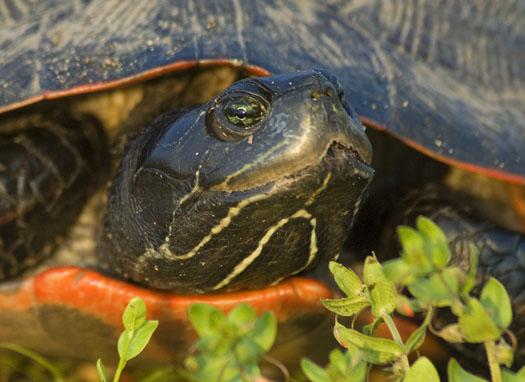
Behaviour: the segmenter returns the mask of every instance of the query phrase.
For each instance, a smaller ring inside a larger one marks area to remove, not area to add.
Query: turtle
[[[0,337],[50,354],[81,357],[112,359],[122,311],[132,295],[144,298],[151,316],[162,322],[145,356],[158,361],[179,357],[193,337],[185,313],[190,303],[206,301],[227,310],[241,302],[250,302],[259,312],[270,308],[278,314],[280,357],[297,358],[308,349],[322,351],[319,340],[330,335],[321,329],[331,319],[318,301],[335,293],[321,277],[327,260],[338,256],[353,224],[354,232],[346,246],[375,247],[365,236],[389,230],[378,223],[421,210],[437,216],[453,238],[465,230],[480,240],[482,270],[490,270],[506,284],[513,297],[519,338],[523,333],[524,208],[525,168],[521,152],[524,146],[523,33],[518,27],[525,10],[519,1],[480,2],[382,1],[215,1],[160,0],[131,5],[116,0],[73,2],[45,0],[37,3],[3,0],[1,5],[0,112],[0,223],[2,283],[0,287]],[[445,185],[444,197],[432,197],[434,189],[409,199],[409,212],[390,213],[400,197],[431,182]],[[467,203],[473,211],[462,211]]]

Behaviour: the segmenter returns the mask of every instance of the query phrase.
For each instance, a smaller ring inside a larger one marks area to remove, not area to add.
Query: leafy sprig
[[[457,322],[453,322],[439,331],[432,330],[439,336],[450,342],[483,343],[487,354],[492,380],[497,382],[519,380],[525,373],[525,368],[516,374],[508,370],[502,370],[501,365],[508,367],[512,366],[515,343],[508,343],[505,338],[512,319],[512,309],[509,296],[501,283],[493,277],[484,285],[478,298],[471,293],[476,283],[478,256],[476,246],[470,245],[470,265],[467,271],[450,264],[451,254],[447,238],[442,230],[428,218],[418,217],[415,228],[402,226],[397,229],[402,249],[400,258],[388,261],[382,266],[373,255],[365,260],[362,281],[352,270],[333,262],[328,265],[335,281],[346,297],[322,301],[325,307],[340,317],[357,316],[363,309],[370,309],[374,318],[373,322],[360,330],[342,325],[337,319],[334,328],[334,336],[341,345],[348,349],[347,364],[361,370],[364,364],[388,366],[397,381],[440,381],[435,367],[427,357],[420,357],[411,365],[407,356],[418,349],[423,343],[428,329],[432,329],[432,319],[436,308],[448,307],[457,318]],[[309,379],[315,382],[337,381],[346,378],[355,371],[351,368],[346,368],[344,377],[333,372],[335,365],[332,359],[326,369],[322,369],[308,361],[302,360],[303,370]],[[410,336],[405,343],[402,339],[392,317],[394,311],[411,316],[417,311],[425,314],[425,320]],[[449,381],[468,380],[484,380],[465,371],[455,360],[451,358],[448,369]],[[387,325],[392,339],[374,337],[374,330],[381,322]],[[410,295],[399,294],[397,290],[407,290]]]
[[[147,310],[144,301],[138,297],[134,297],[128,304],[123,313],[122,318],[124,329],[119,338],[117,347],[119,356],[119,361],[113,378],[113,382],[118,382],[125,367],[127,362],[140,354],[147,345],[158,325],[158,321],[154,320],[147,320]],[[109,382],[108,373],[101,359],[98,359],[96,365],[100,382]]]
[[[261,377],[259,363],[266,352],[270,350],[276,338],[277,326],[275,315],[271,312],[266,312],[258,318],[253,307],[247,304],[241,304],[237,306],[226,315],[218,309],[208,304],[193,304],[188,311],[190,321],[199,337],[195,345],[196,352],[185,359],[185,365],[187,370],[186,377],[192,381],[253,381]]]

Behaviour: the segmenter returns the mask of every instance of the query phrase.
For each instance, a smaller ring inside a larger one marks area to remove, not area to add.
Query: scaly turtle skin
[[[523,72],[524,37],[517,25],[525,12],[520,2],[504,1],[471,4],[463,1],[421,2],[416,5],[409,1],[319,2],[302,0],[270,3],[233,0],[223,2],[203,1],[197,8],[192,1],[154,1],[134,6],[132,12],[124,2],[95,0],[81,3],[44,1],[31,8],[22,1],[3,1],[0,13],[2,23],[0,69],[0,110],[6,113],[4,121],[25,120],[24,114],[41,115],[36,104],[31,111],[29,105],[46,99],[41,105],[46,112],[77,94],[113,89],[176,71],[213,64],[245,66],[249,75],[281,74],[321,67],[329,69],[340,81],[344,95],[329,75],[303,74],[300,84],[310,77],[329,84],[335,93],[327,95],[325,86],[310,92],[312,102],[323,103],[332,96],[338,111],[325,117],[344,116],[356,132],[358,126],[347,104],[351,104],[366,125],[388,133],[430,157],[458,168],[501,180],[504,201],[510,194],[517,201],[507,220],[514,229],[523,229],[523,214],[519,214],[525,180],[522,152],[525,142]],[[98,266],[149,285],[197,292],[231,287],[238,275],[228,263],[229,272],[213,274],[208,281],[177,270],[180,284],[168,273],[161,253],[167,253],[169,261],[182,264],[179,254],[189,256],[210,233],[230,227],[225,222],[236,206],[250,198],[203,202],[208,212],[194,211],[200,219],[201,231],[194,235],[184,232],[175,240],[167,222],[179,213],[171,197],[164,204],[147,206],[146,185],[153,184],[156,190],[198,207],[199,200],[191,200],[202,183],[212,187],[225,182],[236,170],[229,167],[218,182],[207,167],[200,172],[197,161],[188,158],[176,165],[179,154],[153,145],[171,134],[179,139],[184,119],[191,115],[204,129],[198,117],[211,116],[214,102],[227,109],[218,97],[189,113],[165,116],[149,127],[155,138],[144,134],[129,144],[142,152],[129,151],[112,189],[105,226],[106,240],[98,251]],[[93,329],[93,343],[106,343],[117,324],[106,313],[104,301],[110,301],[118,317],[126,299],[111,299],[114,295],[128,298],[135,294],[144,295],[153,312],[170,312],[175,300],[179,310],[200,298],[215,303],[249,301],[262,308],[284,306],[280,320],[283,325],[322,316],[320,307],[312,302],[331,293],[319,283],[289,281],[258,292],[239,292],[192,298],[146,290],[81,268],[52,268],[3,284],[1,297],[3,338],[13,340],[12,322],[22,323],[17,333],[27,333],[21,342],[56,354],[68,349],[59,339],[75,337],[63,331],[78,324]],[[120,205],[126,185],[126,171],[143,162],[147,164],[136,182],[143,182],[132,211],[145,214],[136,222]],[[207,120],[207,133],[227,145],[246,148],[232,164],[236,166],[251,158],[250,148],[262,145],[258,138],[266,129],[254,131],[252,137],[232,143]],[[100,133],[86,135],[87,128],[60,123],[58,129],[70,128],[73,141],[89,141],[79,148],[103,148],[106,144]],[[249,229],[265,231],[257,240],[263,240],[272,227],[282,228],[299,208],[269,224],[264,213],[255,224],[250,220]],[[28,210],[7,207],[1,211],[2,241],[14,239],[13,233],[4,227]],[[52,215],[36,217],[34,226],[26,225],[15,232],[31,234],[48,219],[50,227],[69,225],[73,218],[61,222]],[[341,222],[347,218],[340,217],[335,229],[340,231],[334,236],[325,232],[335,249],[322,243],[317,248],[327,256],[335,255],[342,236]],[[295,265],[269,277],[253,271],[257,287],[301,270]],[[170,322],[184,328],[184,315],[153,313],[169,331]],[[290,228],[302,234],[315,232],[314,217],[309,211],[300,218],[304,227]],[[276,165],[267,182],[282,182],[294,167]],[[340,210],[352,216],[359,203],[363,180],[344,202],[355,201],[355,205]],[[310,197],[318,190],[337,191],[326,177],[311,181],[319,187],[309,191]],[[146,211],[161,212],[161,231],[140,229],[143,220],[157,226],[157,219]],[[30,266],[35,256],[27,249],[11,268]],[[82,195],[83,200],[98,182],[81,175]],[[1,129],[12,136],[6,141],[18,143],[12,134],[26,134],[3,122]],[[174,351],[158,335],[153,348]],[[86,161],[86,173],[105,167],[94,161]],[[183,165],[188,180],[181,184],[175,167]],[[53,239],[38,242],[43,252],[54,246]],[[247,186],[258,178],[252,174],[238,184]],[[226,161],[210,161],[205,165],[222,165],[226,169]],[[270,117],[268,127],[278,129],[278,122]],[[53,167],[41,160],[44,169],[53,175]],[[254,199],[263,183],[254,183]],[[180,186],[167,186],[163,179],[170,179]],[[286,303],[307,298],[307,302],[299,305]],[[89,118],[73,112],[70,119]],[[140,260],[130,267],[132,253]],[[322,154],[330,149],[321,139]],[[286,109],[285,116],[295,115],[295,109]],[[36,188],[27,183],[27,196]],[[517,251],[508,256],[515,265]],[[32,176],[42,171],[29,166]],[[19,195],[12,188],[3,195]],[[174,252],[173,245],[180,245],[183,250]],[[113,259],[108,253],[125,255]],[[295,87],[284,81],[282,88]],[[291,137],[282,136],[285,146]],[[4,179],[1,184],[18,184]],[[283,208],[295,208],[283,201]],[[343,173],[344,182],[353,183]],[[249,238],[244,229],[240,237]],[[144,234],[146,241],[135,240]]]

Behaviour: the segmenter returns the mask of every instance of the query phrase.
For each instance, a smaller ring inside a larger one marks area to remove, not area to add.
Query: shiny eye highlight
[[[227,94],[218,99],[209,111],[208,120],[208,125],[219,138],[225,140],[239,140],[254,133],[268,114],[269,104],[266,100],[253,94],[241,92],[234,92],[236,93]]]
[[[266,112],[266,109],[264,105],[253,97],[244,97],[240,98],[229,99],[223,107],[223,112],[227,120],[234,125],[241,128],[248,129],[262,120]]]

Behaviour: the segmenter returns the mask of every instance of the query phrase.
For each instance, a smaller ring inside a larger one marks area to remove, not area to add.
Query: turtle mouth
[[[323,166],[323,162],[328,161],[333,166],[338,167],[347,166],[352,169],[354,173],[368,179],[373,176],[374,171],[370,164],[371,159],[363,156],[361,151],[349,144],[342,143],[338,140],[334,139],[324,147],[325,148],[319,156],[312,161],[307,158],[305,158],[303,163],[297,162],[281,168],[275,169],[268,175],[265,171],[259,176],[252,173],[250,178],[244,177],[241,181],[234,178],[229,181],[224,182],[218,185],[211,186],[209,191],[243,192],[263,188],[277,184],[282,184],[282,179],[286,182],[299,179],[305,174],[309,173],[318,168]],[[276,176],[279,180],[275,180]]]
[[[342,162],[342,165],[349,165],[354,169],[355,173],[360,175],[365,178],[371,178],[375,172],[371,166],[370,160],[364,158],[359,151],[352,147],[347,146],[339,142],[334,140],[330,144],[327,148],[321,160],[338,160]]]
[[[283,176],[284,179],[298,179],[307,174],[317,171],[328,173],[329,172],[335,172],[342,173],[344,177],[360,177],[366,179],[371,179],[374,174],[374,170],[367,159],[363,158],[359,151],[352,147],[335,140],[333,140],[326,148],[316,163],[308,165],[288,175]]]

